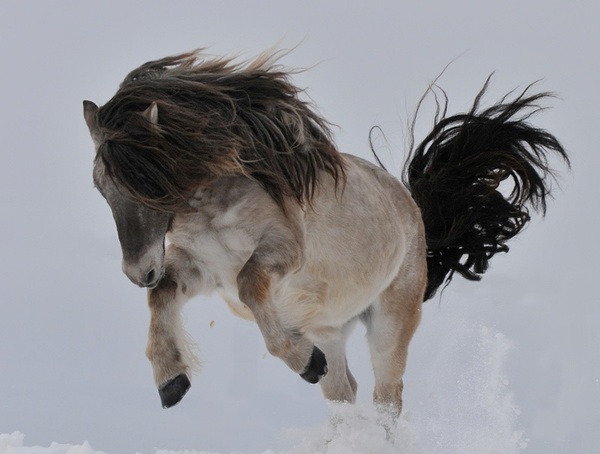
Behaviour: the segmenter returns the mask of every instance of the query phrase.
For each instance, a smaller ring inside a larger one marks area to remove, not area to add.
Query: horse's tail
[[[552,172],[548,164],[548,154],[555,152],[568,163],[568,158],[563,147],[553,135],[530,125],[527,120],[542,107],[537,103],[552,94],[547,93],[529,94],[531,85],[511,102],[506,97],[490,108],[480,110],[480,102],[489,84],[489,78],[476,98],[469,113],[445,117],[446,105],[439,107],[435,127],[421,144],[412,150],[404,170],[404,181],[422,211],[428,250],[428,282],[425,299],[430,299],[444,282],[448,283],[455,272],[470,280],[479,280],[488,267],[488,262],[496,253],[508,251],[507,241],[519,233],[530,219],[529,208],[545,213],[547,197],[550,193],[550,179]],[[506,179],[513,187],[502,184]]]

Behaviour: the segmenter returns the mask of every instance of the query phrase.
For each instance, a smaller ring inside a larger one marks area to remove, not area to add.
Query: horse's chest
[[[236,276],[255,248],[255,242],[246,232],[234,226],[220,226],[216,228],[213,224],[203,223],[198,223],[179,230],[173,237],[172,243],[185,250],[195,259],[197,267],[201,270],[203,275],[210,275],[218,289],[235,287]]]

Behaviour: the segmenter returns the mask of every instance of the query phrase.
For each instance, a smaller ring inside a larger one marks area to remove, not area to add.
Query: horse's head
[[[197,62],[198,53],[192,52],[147,63],[132,71],[112,98],[100,108],[90,101],[84,101],[84,115],[96,148],[94,175],[96,185],[112,208],[123,252],[123,269],[134,283],[149,287],[155,285],[164,267],[164,238],[174,214],[193,210],[189,202],[199,188],[209,187],[222,177],[239,176],[256,180],[284,211],[287,198],[303,204],[311,199],[317,189],[319,176],[323,171],[332,176],[336,184],[345,181],[344,160],[334,145],[328,124],[304,101],[298,97],[299,91],[288,79],[288,74],[275,64],[276,56],[263,55],[254,60],[239,64],[227,59],[207,59]]]
[[[106,200],[110,207],[115,221],[123,255],[122,266],[124,272],[132,282],[141,287],[153,288],[157,285],[164,273],[164,265],[165,237],[170,225],[172,214],[152,208],[130,196],[128,192],[119,184],[119,180],[107,167],[105,160],[99,156],[99,149],[104,146],[107,138],[103,130],[99,127],[97,118],[98,106],[91,101],[84,101],[84,116],[96,148],[96,158],[94,162],[93,178],[96,187]],[[155,119],[156,111],[155,104],[148,111],[143,113],[151,121]],[[130,169],[130,171],[139,171],[139,169]]]

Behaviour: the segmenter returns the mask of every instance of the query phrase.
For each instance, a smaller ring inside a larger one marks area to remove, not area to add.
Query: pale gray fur
[[[218,292],[236,315],[256,321],[270,353],[281,358],[294,372],[301,373],[309,362],[314,344],[324,352],[328,363],[328,374],[320,381],[326,399],[355,402],[357,386],[345,359],[345,343],[352,326],[359,317],[366,325],[375,376],[374,401],[398,415],[402,404],[402,377],[405,368],[408,344],[418,324],[426,281],[426,243],[420,212],[407,190],[387,172],[351,155],[343,155],[347,179],[343,190],[336,190],[334,178],[322,173],[309,208],[289,199],[283,210],[258,182],[244,176],[222,177],[196,192],[189,203],[194,209],[190,212],[171,214],[157,212],[123,196],[106,175],[102,162],[96,159],[94,174],[96,184],[107,200],[115,216],[123,251],[125,273],[135,284],[147,287],[151,316],[147,352],[159,388],[182,373],[190,377],[195,361],[191,356],[180,314],[184,302],[197,295]],[[97,108],[90,103],[85,109],[91,133],[97,145],[103,141],[88,110]],[[130,231],[138,232],[134,242]],[[163,254],[165,238],[169,245]]]

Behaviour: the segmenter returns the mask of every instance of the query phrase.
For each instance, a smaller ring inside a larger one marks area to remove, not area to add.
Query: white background
[[[600,445],[600,306],[597,292],[600,220],[598,178],[598,141],[600,8],[596,2],[523,1],[479,2],[288,1],[209,2],[107,1],[1,1],[0,6],[0,193],[2,249],[0,259],[0,434],[20,430],[31,444],[89,441],[95,448],[114,453],[150,452],[155,448],[258,452],[268,449],[287,449],[299,440],[294,431],[326,423],[328,413],[317,386],[313,388],[268,355],[255,325],[234,318],[217,298],[194,300],[187,308],[188,329],[200,345],[203,368],[183,402],[171,410],[162,410],[144,351],[148,318],[144,291],[133,286],[120,271],[120,251],[110,211],[91,183],[93,149],[81,112],[83,99],[106,103],[127,71],[146,61],[208,45],[210,53],[253,55],[281,41],[281,47],[297,47],[282,63],[310,69],[294,78],[318,105],[321,113],[335,125],[340,150],[369,158],[368,131],[372,125],[381,125],[388,139],[375,141],[386,167],[398,175],[406,147],[405,123],[428,84],[450,61],[455,60],[439,82],[449,94],[451,112],[466,110],[488,74],[497,70],[488,102],[540,78],[539,89],[558,92],[559,98],[534,121],[560,138],[572,157],[572,172],[556,161],[561,178],[545,220],[538,218],[513,242],[510,254],[496,257],[482,283],[454,281],[441,298],[425,304],[424,320],[411,349],[405,387],[405,410],[426,451],[459,452],[449,438],[470,434],[473,428],[497,436],[520,431],[528,453],[596,452]],[[359,402],[369,402],[373,380],[360,328],[349,344],[351,365],[359,381]],[[498,393],[520,408],[520,416],[514,421],[498,401],[486,402],[486,390],[499,380],[504,388]],[[416,138],[421,139],[431,124],[432,105],[423,110]],[[499,413],[489,426],[482,426],[479,409]],[[474,447],[463,441],[462,452],[481,452]],[[485,366],[485,352],[499,356]],[[493,424],[506,419],[508,430]]]

